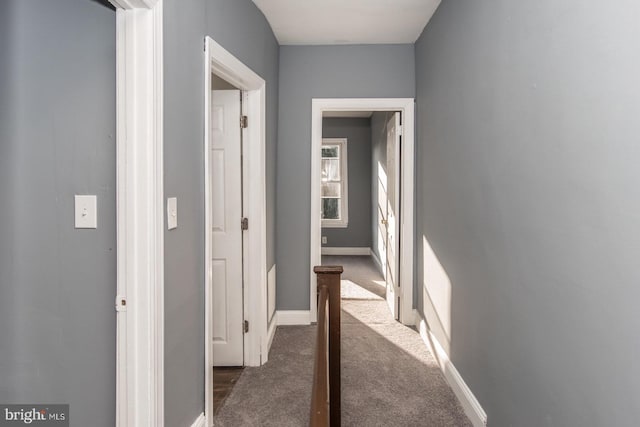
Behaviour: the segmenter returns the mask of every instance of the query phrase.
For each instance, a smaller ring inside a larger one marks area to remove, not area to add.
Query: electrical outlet
[[[326,236],[322,236],[322,244],[327,244],[327,238]]]

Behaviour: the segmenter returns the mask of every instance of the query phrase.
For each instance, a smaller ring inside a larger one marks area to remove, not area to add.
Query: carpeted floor
[[[345,268],[341,278],[341,295],[343,299],[385,299],[385,283],[384,279],[379,272],[374,262],[370,256],[332,256],[322,255],[322,265],[341,265]]]
[[[364,289],[374,294],[370,299],[346,299],[342,301],[342,426],[471,426],[454,394],[446,383],[433,357],[428,351],[415,329],[404,326],[393,320],[384,300],[372,289]],[[244,426],[307,426],[311,391],[315,326],[279,326],[270,352],[268,363],[258,368],[246,368],[218,414],[214,419],[215,425],[231,427]],[[358,276],[345,274],[353,284],[358,282]],[[345,273],[354,271],[344,259]]]

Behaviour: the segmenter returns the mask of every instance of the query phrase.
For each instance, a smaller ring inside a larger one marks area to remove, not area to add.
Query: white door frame
[[[311,188],[310,260],[310,322],[317,322],[317,313],[316,276],[313,272],[313,266],[321,264],[321,208],[320,204],[321,186],[321,165],[322,121],[323,111],[400,111],[402,115],[402,135],[401,174],[400,257],[400,295],[401,299],[400,320],[403,324],[414,325],[413,302],[414,198],[414,164],[415,142],[414,128],[415,118],[415,102],[413,98],[347,98],[331,99],[312,99]]]
[[[109,0],[116,7],[116,33],[117,207],[117,284],[116,307],[117,314],[116,373],[116,427],[137,426],[164,427],[164,278],[163,139],[163,17],[162,0]]]
[[[244,335],[244,360],[246,366],[259,366],[267,361],[268,352],[267,317],[266,221],[265,126],[265,114],[266,84],[262,78],[212,39],[206,36],[205,43],[205,121],[204,141],[205,191],[205,366],[205,409],[206,425],[212,425],[213,403],[212,376],[212,333],[211,329],[212,307],[212,259],[211,216],[210,159],[209,141],[210,135],[210,108],[211,76],[212,72],[247,93],[247,104],[245,110],[248,117],[248,126],[245,130],[243,144],[243,173],[244,187],[243,194],[244,214],[249,220],[249,229],[244,232],[243,266],[244,272],[244,306],[245,320],[249,321],[250,327],[249,332]],[[238,217],[238,228],[241,225]]]

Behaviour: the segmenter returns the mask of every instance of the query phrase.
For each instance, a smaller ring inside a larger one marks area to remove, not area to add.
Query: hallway
[[[342,425],[349,426],[471,426],[455,396],[444,380],[436,361],[427,349],[416,331],[393,320],[386,304],[382,279],[368,257],[323,257],[323,263],[341,262],[345,269],[342,286]],[[277,329],[268,363],[258,368],[245,368],[234,389],[213,421],[218,426],[302,426],[308,423],[316,326],[282,326]]]

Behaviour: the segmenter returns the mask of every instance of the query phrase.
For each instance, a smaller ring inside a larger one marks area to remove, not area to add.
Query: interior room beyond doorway
[[[398,289],[399,267],[399,253],[400,181],[401,113],[394,111],[325,111],[322,118],[321,175],[321,225],[322,263],[343,265],[345,269],[342,280],[342,297],[350,299],[387,299],[392,316],[398,319],[400,301]]]
[[[312,103],[312,124],[310,185],[310,266],[321,265],[321,254],[337,254],[329,241],[329,236],[325,235],[327,243],[322,245],[323,228],[347,228],[355,222],[361,222],[351,211],[354,207],[352,201],[342,202],[342,198],[350,199],[353,193],[360,195],[358,190],[351,189],[349,169],[344,174],[336,172],[338,165],[343,162],[348,164],[351,156],[348,139],[339,137],[323,142],[323,120],[334,118],[365,118],[372,122],[376,115],[387,113],[385,133],[387,138],[386,158],[375,162],[373,157],[363,156],[370,164],[369,185],[373,194],[385,194],[384,204],[369,195],[369,202],[359,203],[372,211],[379,205],[384,208],[380,217],[374,218],[375,212],[367,226],[371,231],[370,238],[364,246],[354,247],[344,246],[337,250],[350,255],[365,255],[378,254],[373,235],[379,232],[373,228],[383,225],[386,230],[387,249],[391,248],[386,255],[387,264],[390,257],[396,260],[389,269],[382,265],[387,287],[385,295],[394,318],[409,326],[415,323],[413,292],[414,168],[414,151],[415,101],[411,98],[313,98]],[[314,270],[310,268],[310,321],[314,323],[317,319],[317,303]],[[379,191],[378,180],[385,184],[384,192]],[[345,145],[344,154],[341,147]],[[340,141],[346,139],[343,145]]]

